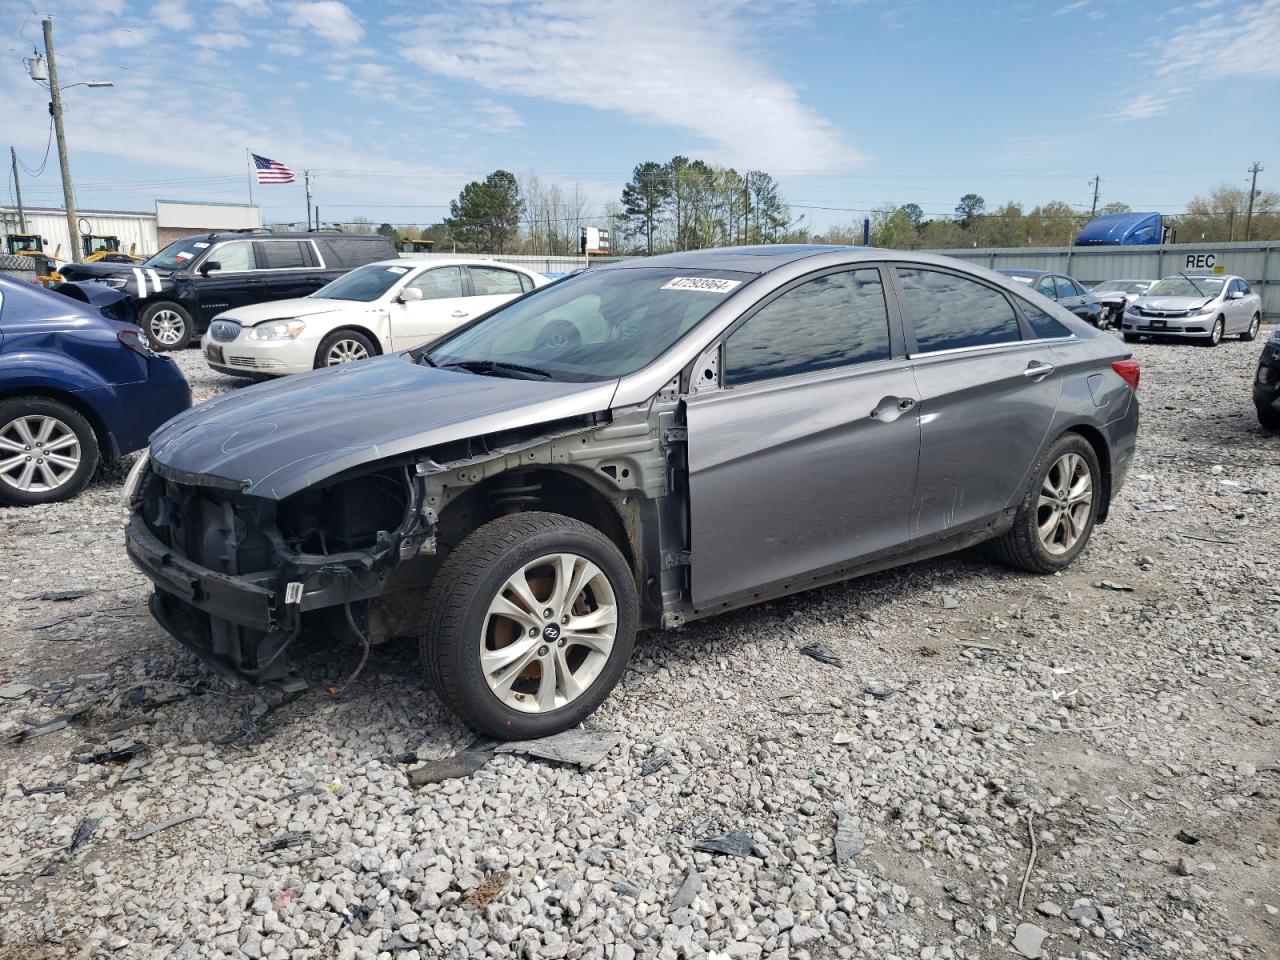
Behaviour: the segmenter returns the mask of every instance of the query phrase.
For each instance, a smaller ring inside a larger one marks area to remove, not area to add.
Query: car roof
[[[1064,275],[1056,272],[1036,269],[1002,268],[994,271],[1007,276],[1055,276]]]
[[[412,267],[427,266],[431,267],[452,266],[490,266],[515,270],[536,275],[537,272],[524,265],[489,259],[457,257],[441,258],[400,257],[384,259],[372,262],[361,266],[399,266]]]
[[[367,242],[384,242],[393,245],[390,239],[379,234],[360,234],[337,231],[274,231],[263,229],[212,231],[206,237],[213,240],[246,239],[262,240],[275,239],[332,239],[337,238]],[[191,234],[190,236],[206,236],[201,234]]]
[[[869,247],[815,244],[772,244],[768,245],[729,247],[669,253],[606,265],[605,269],[621,269],[651,267],[662,268],[723,270],[757,274],[763,274],[789,263],[826,254],[887,254],[891,252]]]

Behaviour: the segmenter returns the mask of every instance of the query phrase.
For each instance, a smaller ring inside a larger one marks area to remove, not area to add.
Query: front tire
[[[574,727],[596,710],[623,675],[633,647],[638,617],[638,601],[632,572],[616,546],[597,530],[575,519],[547,512],[529,512],[497,518],[474,531],[444,560],[428,591],[420,651],[429,680],[447,706],[467,725],[492,737],[517,740],[546,736]]]
[[[1246,342],[1250,342],[1254,340],[1259,332],[1260,324],[1260,314],[1255,313],[1251,319],[1250,323],[1247,329],[1240,334],[1241,341]]]
[[[99,447],[93,428],[81,414],[63,403],[41,397],[14,398],[0,403],[0,503],[19,506],[34,505],[70,499],[79,493],[88,483],[98,463]]]
[[[1220,316],[1215,319],[1208,341],[1199,341],[1203,344],[1211,347],[1215,347],[1221,343],[1225,329],[1225,322],[1223,317]]]
[[[313,365],[314,369],[335,366],[370,358],[378,354],[377,348],[367,336],[355,330],[344,330],[333,331],[322,340],[317,350]]]
[[[1052,574],[1068,567],[1084,548],[1090,537],[1101,501],[1102,477],[1097,455],[1092,446],[1079,434],[1067,433],[1057,439],[1048,449],[1037,466],[1032,484],[1017,511],[1012,527],[993,542],[996,556],[1008,565],[1034,573]]]
[[[178,304],[170,302],[158,302],[147,305],[141,314],[140,325],[153,349],[160,351],[173,351],[183,349],[189,345],[193,335],[193,325],[190,313]]]
[[[1258,419],[1261,426],[1266,429],[1272,431],[1280,431],[1280,412],[1271,406],[1256,405]]]

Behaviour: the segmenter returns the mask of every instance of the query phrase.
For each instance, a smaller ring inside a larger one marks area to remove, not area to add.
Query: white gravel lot
[[[0,513],[0,680],[33,688],[0,701],[0,957],[32,957],[626,958],[1274,958],[1280,956],[1280,684],[1280,439],[1257,428],[1248,390],[1260,344],[1225,343],[1217,349],[1143,343],[1141,449],[1128,482],[1079,563],[1049,579],[1007,571],[972,551],[641,638],[631,672],[587,726],[621,735],[620,745],[592,770],[500,754],[468,778],[411,788],[408,771],[474,743],[426,688],[411,644],[375,647],[368,669],[346,695],[325,692],[354,666],[358,651],[313,641],[298,650],[311,690],[279,708],[215,679],[153,624],[144,606],[149,585],[124,558],[119,470],[102,475],[76,502]],[[751,836],[753,857],[695,852],[695,842],[737,829]],[[179,358],[201,398],[233,387],[189,351]],[[821,641],[846,664],[829,667],[799,652]],[[15,736],[70,713],[68,725],[14,745]],[[839,811],[843,838],[857,854],[837,864],[832,845]],[[77,600],[38,600],[48,590],[91,590]],[[191,818],[141,838],[134,835],[183,815]],[[104,762],[94,756],[123,748],[138,752]]]

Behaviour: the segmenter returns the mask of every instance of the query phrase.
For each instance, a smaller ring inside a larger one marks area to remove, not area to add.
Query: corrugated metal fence
[[[1088,286],[1104,280],[1131,279],[1156,279],[1184,272],[1191,274],[1222,273],[1241,276],[1262,296],[1264,313],[1272,320],[1280,315],[1280,242],[1248,242],[1120,247],[985,248],[929,251],[997,269],[1025,268],[1045,270],[1068,275]]]

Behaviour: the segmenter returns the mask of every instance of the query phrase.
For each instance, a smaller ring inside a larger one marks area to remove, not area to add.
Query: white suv
[[[226,311],[214,318],[200,345],[211,368],[229,375],[259,377],[303,372],[419,346],[514,298],[550,282],[546,277],[519,266],[487,260],[445,259],[396,259],[371,263],[345,274],[307,297],[249,305]]]

